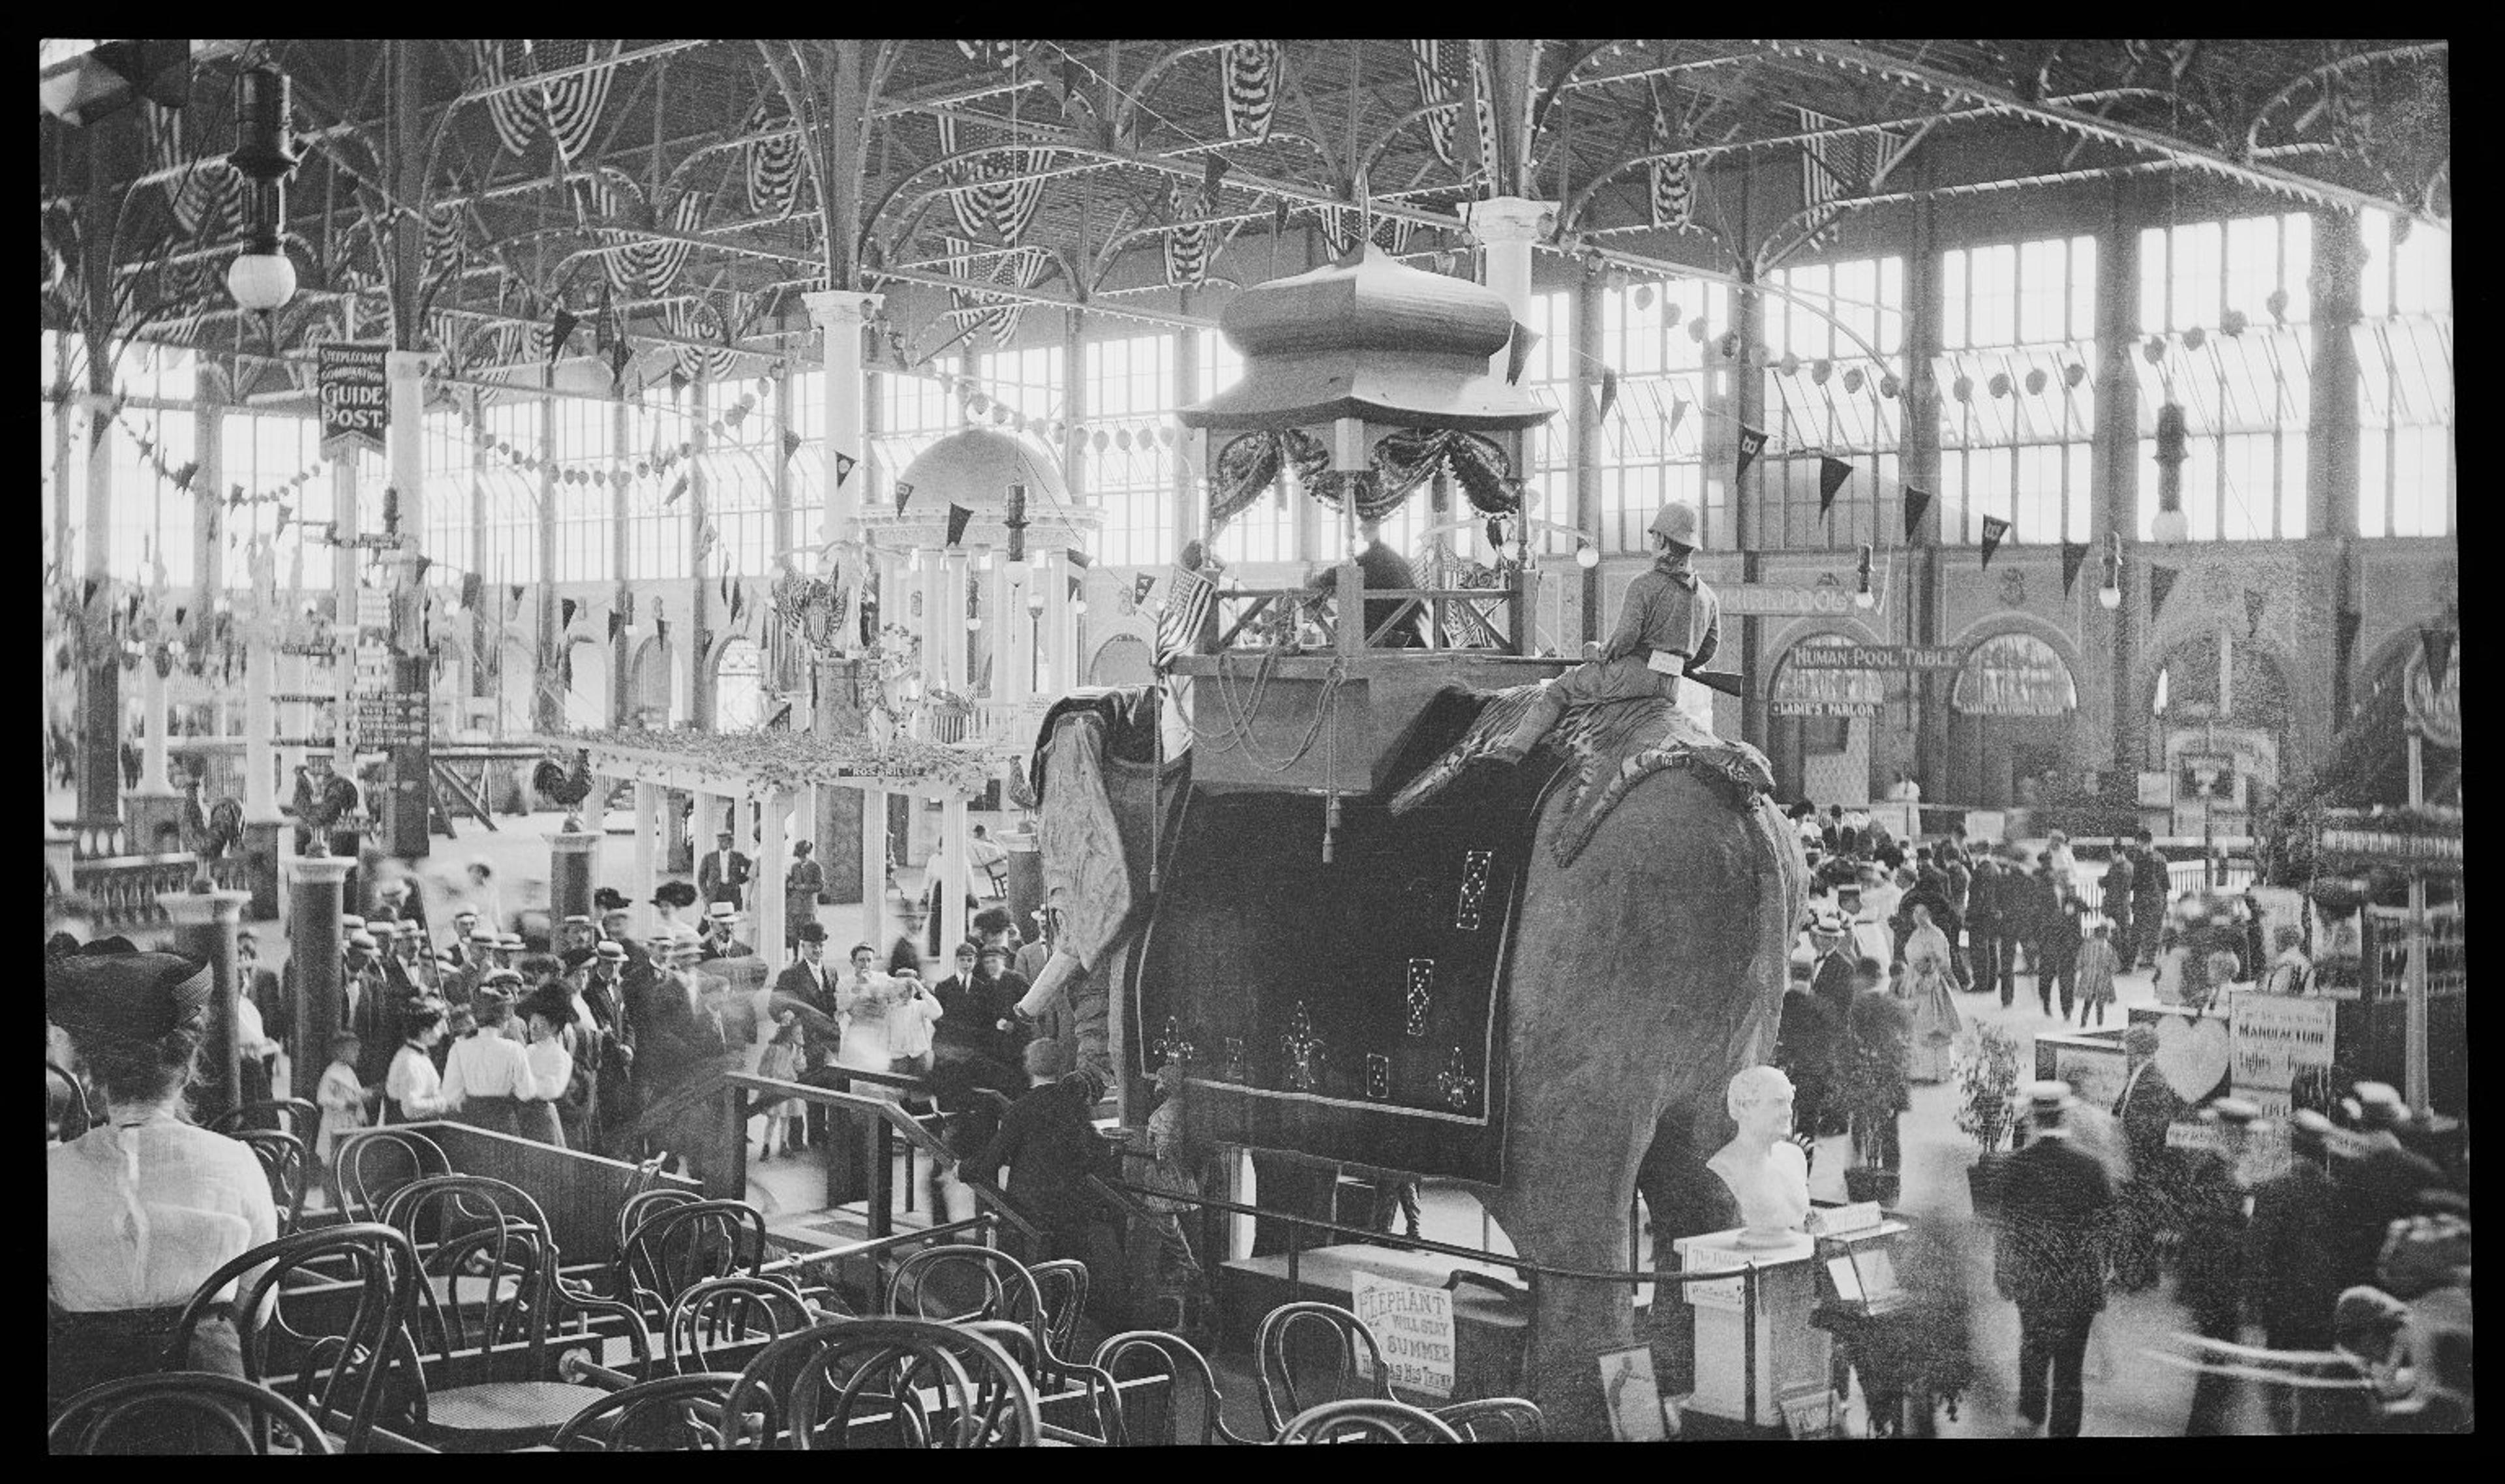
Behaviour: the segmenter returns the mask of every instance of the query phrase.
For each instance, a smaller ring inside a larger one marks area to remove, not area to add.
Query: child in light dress
[[[803,1073],[803,1050],[801,1029],[796,1012],[788,1009],[775,1016],[773,1036],[762,1051],[757,1075],[780,1080],[799,1081]],[[783,1150],[797,1151],[806,1144],[805,1105],[797,1099],[783,1099],[765,1109],[761,1157],[771,1159]]]
[[[331,1061],[318,1082],[316,1100],[321,1112],[314,1152],[334,1206],[339,1205],[335,1159],[339,1142],[348,1134],[366,1125],[367,1091],[359,1079],[356,1064],[363,1044],[354,1033],[342,1031],[332,1036],[330,1046]]]

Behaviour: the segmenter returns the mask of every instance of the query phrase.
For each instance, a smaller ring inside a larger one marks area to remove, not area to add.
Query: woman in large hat
[[[520,1134],[519,1112],[521,1100],[534,1096],[537,1088],[522,1043],[504,1033],[522,980],[517,970],[490,970],[473,995],[471,1007],[477,1033],[456,1042],[447,1057],[441,1092],[449,1115],[459,1121],[507,1134]]]
[[[48,1320],[47,1371],[48,1416],[78,1392],[101,1382],[158,1371],[176,1318],[201,1283],[224,1263],[279,1235],[267,1180],[248,1146],[184,1121],[184,1103],[208,1028],[214,971],[206,964],[171,953],[140,953],[114,937],[47,963],[47,1019],[66,1033],[78,1062],[100,1093],[110,1115],[80,1138],[47,1151]],[[219,1313],[197,1324],[181,1367],[242,1376],[237,1332]]]

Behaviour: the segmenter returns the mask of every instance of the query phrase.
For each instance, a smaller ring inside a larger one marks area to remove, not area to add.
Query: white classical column
[[[940,689],[944,683],[945,636],[939,621],[943,608],[944,567],[941,551],[934,547],[917,549],[916,592],[920,599],[920,611],[912,625],[919,636],[921,672],[926,693]]]
[[[266,823],[279,818],[273,760],[275,668],[280,661],[273,645],[257,645],[245,657],[246,672],[244,770],[245,776],[244,805],[247,823]]]
[[[1001,615],[1002,630],[995,640],[995,691],[1004,716],[1015,716],[1023,709],[1031,689],[1036,651],[1036,615],[1029,613],[1029,597],[1035,593],[1036,571],[1031,563],[1021,563],[1023,570],[1011,570],[1006,576]]]
[[[359,626],[355,538],[359,533],[359,457],[352,449],[332,459],[335,499],[334,598],[335,614],[331,635],[335,704],[334,767],[340,776],[353,780],[357,777],[350,730]]]
[[[651,903],[659,883],[657,867],[659,837],[662,827],[663,791],[658,784],[639,781],[634,785],[634,868],[638,891],[636,903],[643,929],[649,936],[654,921]]]
[[[175,795],[169,781],[166,719],[167,686],[153,654],[143,656],[139,665],[142,679],[142,772],[137,786],[128,792],[132,797],[169,798]],[[154,842],[140,841],[143,848]]]
[[[939,930],[937,938],[943,953],[951,952],[953,944],[971,936],[964,906],[968,891],[969,851],[970,833],[966,799],[953,794],[943,800],[939,848],[944,869],[935,900],[935,914]]]
[[[764,795],[758,866],[753,884],[758,937],[754,940],[760,956],[769,964],[784,963],[784,887],[789,866],[784,814],[792,806],[793,795],[771,790]]]
[[[1495,197],[1476,202],[1469,208],[1468,227],[1484,248],[1485,285],[1500,295],[1518,322],[1529,322],[1534,244],[1543,235],[1542,219],[1554,213],[1554,204],[1518,197]],[[1508,349],[1500,349],[1494,359],[1494,370],[1500,376],[1506,369]]]
[[[860,941],[867,941],[884,952],[889,936],[887,932],[886,855],[889,795],[883,789],[863,791],[863,827],[860,833],[861,872],[864,899]]]
[[[866,463],[864,409],[864,380],[861,353],[863,325],[883,303],[883,296],[834,288],[803,295],[813,319],[823,332],[824,458],[823,488],[827,494],[818,544],[848,543],[858,539],[860,495],[867,480],[865,469],[856,468],[853,478],[838,478],[838,455]],[[839,643],[847,653],[858,645],[858,625],[839,627]]]
[[[946,669],[948,689],[966,694],[971,694],[970,649],[965,620],[971,580],[970,554],[960,548],[943,553],[944,583],[940,628],[948,644]]]
[[[1061,617],[1066,606],[1067,579],[1063,553],[1056,550],[1038,554],[1033,560],[1032,591],[1042,598],[1043,608],[1033,624],[1036,645],[1041,658],[1043,674],[1039,692],[1047,696],[1065,693],[1070,688],[1066,654],[1060,642]]]

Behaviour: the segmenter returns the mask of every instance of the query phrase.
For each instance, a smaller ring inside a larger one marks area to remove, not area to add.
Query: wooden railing
[[[1361,636],[1344,633],[1339,616],[1350,596],[1346,590],[1292,588],[1234,588],[1217,594],[1216,650],[1267,649],[1290,642],[1309,651],[1384,647],[1394,630],[1413,621],[1424,634],[1428,648],[1519,654],[1520,595],[1505,589],[1468,588],[1362,589],[1356,600],[1364,605],[1398,600],[1399,608]]]
[[[73,867],[75,890],[95,903],[95,925],[100,932],[160,927],[171,921],[157,900],[160,894],[179,894],[191,889],[200,865],[191,854],[105,858],[78,861]],[[211,882],[220,890],[249,889],[246,862],[235,859],[218,859],[207,864]]]

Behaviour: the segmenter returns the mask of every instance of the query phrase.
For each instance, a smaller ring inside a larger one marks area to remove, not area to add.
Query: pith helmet
[[[1696,507],[1691,503],[1674,501],[1663,505],[1648,528],[1652,533],[1663,537],[1676,545],[1691,549],[1697,548],[1701,544],[1699,537],[1700,520]]]

